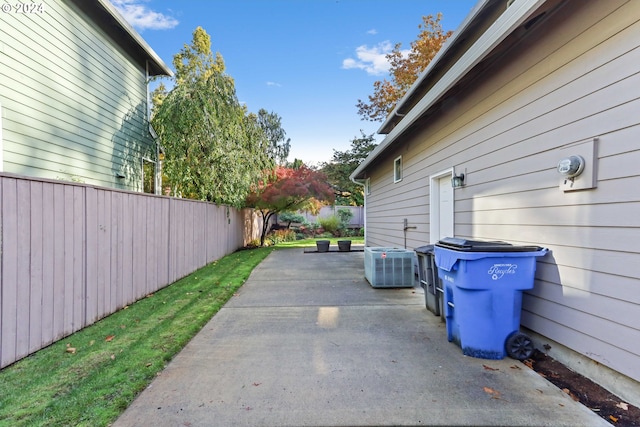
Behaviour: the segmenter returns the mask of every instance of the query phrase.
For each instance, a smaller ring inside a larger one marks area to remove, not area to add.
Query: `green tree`
[[[269,113],[264,109],[260,109],[257,116],[257,121],[260,127],[264,132],[269,143],[268,150],[268,155],[279,165],[285,165],[290,151],[290,138],[286,140],[286,133],[282,127],[281,118],[274,112]]]
[[[423,23],[418,26],[420,30],[417,40],[411,43],[411,48],[408,55],[403,55],[401,43],[396,44],[391,52],[386,56],[390,64],[390,80],[375,81],[373,95],[368,96],[369,104],[359,99],[357,105],[359,114],[363,120],[376,121],[384,121],[388,115],[395,107],[397,103],[405,94],[420,74],[428,65],[452,33],[452,31],[444,32],[440,24],[442,14],[438,13],[435,17],[431,15],[422,17]]]
[[[334,190],[336,195],[336,203],[340,205],[347,205],[362,206],[364,203],[364,196],[362,186],[351,181],[349,176],[377,145],[373,135],[366,135],[361,130],[361,138],[354,138],[351,142],[351,149],[344,151],[333,150],[333,156],[331,161],[327,163],[322,163],[320,169],[327,177],[329,183]]]
[[[278,216],[278,221],[281,222],[279,221],[286,223],[286,228],[289,229],[292,222],[301,223],[305,222],[305,218],[303,215],[293,212],[285,212],[287,211],[280,213]]]
[[[172,195],[238,206],[242,205],[252,185],[256,184],[262,176],[262,170],[273,168],[273,162],[269,156],[269,141],[257,120],[249,115],[237,98],[233,79],[225,73],[225,65],[221,54],[212,54],[210,36],[199,26],[194,32],[192,42],[175,55],[173,62],[176,71],[173,89],[167,95],[159,91],[155,97],[161,101],[155,106],[152,124],[161,139],[165,154],[163,171],[171,190]]]
[[[301,167],[305,166],[303,161],[301,159],[295,158],[293,162],[288,162],[286,163],[286,167],[294,169],[297,169]]]

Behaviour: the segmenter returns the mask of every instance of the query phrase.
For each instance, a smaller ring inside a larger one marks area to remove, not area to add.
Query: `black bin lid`
[[[426,245],[414,249],[415,252],[421,254],[433,254],[434,250],[434,245]]]
[[[482,241],[448,237],[439,241],[436,246],[458,251],[471,252],[533,252],[541,250],[543,249],[538,246],[518,246],[502,241]]]

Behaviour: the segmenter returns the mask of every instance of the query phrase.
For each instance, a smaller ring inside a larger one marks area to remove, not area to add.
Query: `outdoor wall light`
[[[462,173],[458,174],[454,174],[453,178],[451,179],[452,187],[455,188],[463,187],[464,185],[464,181],[465,175]]]

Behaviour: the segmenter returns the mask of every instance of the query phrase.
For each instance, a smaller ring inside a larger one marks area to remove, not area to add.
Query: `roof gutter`
[[[481,0],[476,4],[451,36],[445,42],[443,46],[429,63],[425,69],[421,72],[416,81],[408,90],[385,120],[378,130],[379,134],[385,134],[385,128],[389,127],[396,117],[404,117],[407,113],[400,113],[400,109],[404,106],[405,102],[414,94],[421,84],[433,70],[436,65],[440,62],[450,48],[454,46],[480,12],[490,0]]]
[[[509,35],[531,16],[546,0],[518,0],[513,2],[493,24],[456,63],[408,113],[403,118],[389,133],[385,138],[356,169],[349,177],[352,181],[361,176],[365,169],[396,141],[404,132],[424,114],[479,63]],[[454,39],[446,45],[445,49],[450,48],[455,40],[462,36],[465,30],[476,17],[481,9],[487,2],[483,0],[473,10],[469,16],[463,23],[460,30],[453,35]],[[421,82],[428,78],[430,72],[435,65],[434,61],[440,60],[444,53],[438,53],[410,90],[411,94]],[[394,112],[403,106],[399,105]]]

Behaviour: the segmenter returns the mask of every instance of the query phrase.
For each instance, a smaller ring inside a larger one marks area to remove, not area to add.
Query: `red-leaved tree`
[[[269,221],[272,216],[280,212],[304,209],[314,200],[333,203],[334,199],[334,193],[327,183],[327,178],[323,173],[310,169],[305,166],[293,169],[279,166],[276,170],[269,174],[269,177],[255,187],[246,198],[246,206],[254,208],[261,213],[263,221],[260,242],[262,247],[269,228]]]

